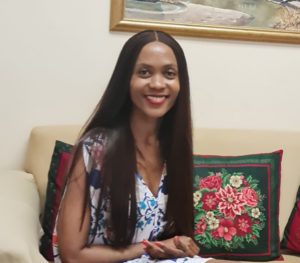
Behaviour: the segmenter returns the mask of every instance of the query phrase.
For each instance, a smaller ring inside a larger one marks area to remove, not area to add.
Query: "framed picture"
[[[175,35],[212,38],[243,40],[290,43],[300,44],[300,0],[111,0],[110,30],[115,31],[137,31],[147,29],[151,29],[162,30]]]

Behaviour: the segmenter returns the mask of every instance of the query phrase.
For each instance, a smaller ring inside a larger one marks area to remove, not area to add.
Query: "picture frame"
[[[252,41],[271,42],[295,44],[300,44],[300,1],[295,1],[299,3],[299,10],[296,9],[295,16],[288,17],[295,20],[297,28],[291,28],[283,24],[281,29],[257,26],[237,25],[211,24],[208,22],[201,23],[187,22],[177,22],[178,18],[186,19],[186,13],[177,11],[173,16],[169,15],[171,19],[167,20],[165,14],[172,14],[162,11],[145,11],[135,8],[137,4],[142,5],[148,5],[147,8],[155,4],[165,4],[181,6],[185,5],[191,10],[195,11],[195,4],[190,8],[192,4],[190,0],[181,1],[175,0],[111,0],[110,27],[110,31],[126,31],[135,32],[147,29],[160,30],[167,32],[174,35],[196,37],[221,39],[240,40]],[[228,16],[234,22],[234,16],[239,14],[235,12],[233,16],[227,15],[228,11],[224,9],[224,13],[223,17]],[[259,0],[268,2],[275,1],[290,1],[288,0]],[[239,0],[246,2],[256,2],[256,0]],[[222,16],[222,10],[218,7],[213,10],[221,10],[221,18]],[[148,18],[149,15],[155,18]],[[263,10],[267,10],[265,6]]]

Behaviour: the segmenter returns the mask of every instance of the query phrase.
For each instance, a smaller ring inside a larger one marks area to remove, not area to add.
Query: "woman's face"
[[[137,59],[130,82],[130,94],[133,105],[133,114],[138,114],[138,116],[145,118],[158,119],[166,114],[174,104],[180,89],[177,60],[171,48],[163,43],[157,41],[149,43],[143,47]]]

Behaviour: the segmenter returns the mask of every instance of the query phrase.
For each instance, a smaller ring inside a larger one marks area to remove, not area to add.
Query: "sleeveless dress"
[[[96,222],[96,209],[101,189],[101,180],[96,180],[101,178],[101,167],[101,159],[107,139],[102,133],[84,139],[82,149],[82,153],[89,184],[91,216],[90,223],[90,231],[88,240],[88,244],[110,245],[109,238],[110,234],[108,225],[109,211],[109,201],[105,200],[104,205],[101,206],[98,222]],[[136,172],[136,189],[137,211],[137,219],[135,232],[132,240],[132,244],[141,242],[145,239],[153,242],[163,231],[166,224],[164,218],[168,196],[166,192],[165,182],[166,176],[166,170],[164,167],[160,182],[157,196],[154,196],[140,175]],[[128,263],[151,263],[158,262],[165,263],[177,262],[179,263],[186,262],[193,263],[191,262],[203,263],[210,259],[208,258],[202,258],[198,256],[163,260],[153,260],[146,253],[139,258],[133,260],[125,261]],[[52,240],[54,260],[55,263],[61,263],[57,239],[56,225],[55,224]]]

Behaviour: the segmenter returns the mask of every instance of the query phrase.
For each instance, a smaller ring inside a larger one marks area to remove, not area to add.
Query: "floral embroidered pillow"
[[[281,244],[282,248],[286,248],[298,254],[300,254],[300,186],[299,186],[294,207],[292,211],[286,226],[284,232],[283,238]]]
[[[193,178],[194,188],[194,237],[200,248],[200,254],[205,257],[212,257],[226,259],[249,260],[271,260],[280,257],[279,227],[278,218],[282,150],[271,153],[240,156],[210,156],[194,155],[194,162]]]

